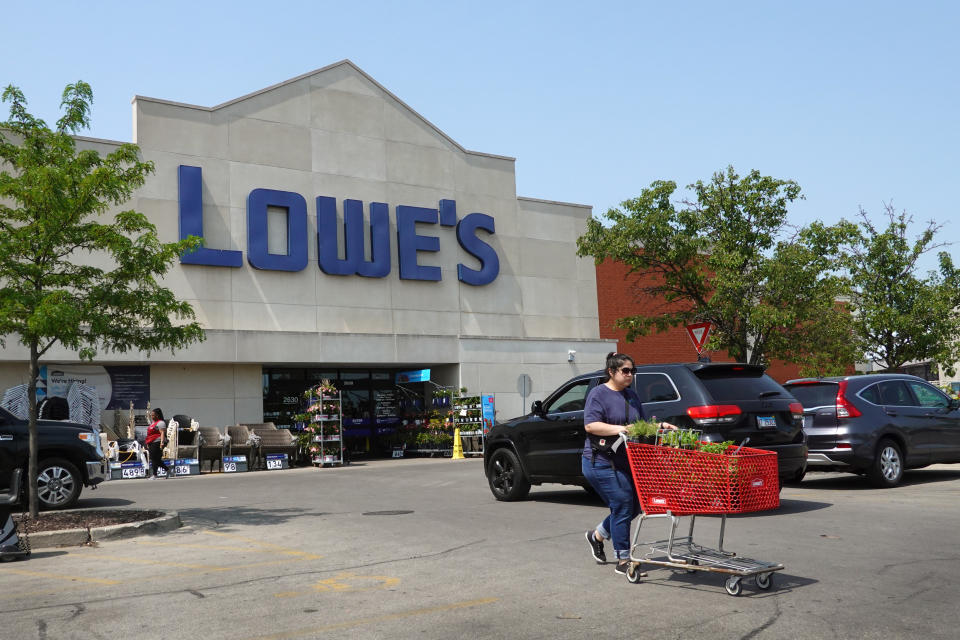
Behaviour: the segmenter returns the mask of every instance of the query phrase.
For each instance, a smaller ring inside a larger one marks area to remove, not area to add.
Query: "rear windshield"
[[[694,373],[699,378],[715,401],[720,403],[743,400],[755,400],[760,398],[762,394],[767,393],[764,397],[775,398],[789,398],[789,393],[770,377],[756,369],[735,370],[727,368],[707,368]]]
[[[786,385],[787,390],[799,401],[804,408],[814,408],[835,405],[838,387],[837,383],[818,383],[814,384],[808,384]]]

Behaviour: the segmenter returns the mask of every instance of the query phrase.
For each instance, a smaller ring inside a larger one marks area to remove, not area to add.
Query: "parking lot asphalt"
[[[271,639],[292,638],[583,638],[587,637],[746,638],[954,638],[960,559],[955,542],[960,520],[960,464],[907,472],[902,487],[875,490],[859,477],[837,474],[811,474],[801,486],[783,488],[779,510],[727,518],[725,548],[747,556],[784,563],[769,592],[747,583],[740,598],[725,594],[722,576],[655,569],[637,586],[591,560],[582,533],[604,516],[605,508],[580,488],[552,485],[534,488],[528,501],[497,503],[487,489],[480,460],[418,459],[375,461],[333,469],[299,469],[231,475],[216,474],[159,481],[136,480],[110,481],[97,491],[85,492],[79,506],[176,509],[186,526],[169,533],[82,547],[39,550],[28,560],[0,565],[0,638],[110,638],[144,634],[180,637]],[[698,518],[696,539],[715,546],[720,518]]]

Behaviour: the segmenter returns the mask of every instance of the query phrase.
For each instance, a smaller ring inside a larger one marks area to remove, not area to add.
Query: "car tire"
[[[500,448],[492,454],[487,471],[488,483],[493,496],[500,501],[517,501],[526,497],[530,489],[530,484],[525,477],[517,457],[510,449]]]
[[[48,510],[65,509],[74,506],[78,500],[82,489],[82,480],[79,472],[75,466],[67,460],[56,458],[42,460],[38,466],[37,486],[39,507]]]
[[[807,466],[805,464],[804,467],[799,470],[792,476],[784,481],[782,484],[783,485],[795,486],[801,484],[806,474],[807,470]]]
[[[879,488],[890,488],[899,484],[901,480],[904,466],[901,448],[896,442],[886,437],[878,444],[873,463],[868,471],[868,477],[873,485]]]

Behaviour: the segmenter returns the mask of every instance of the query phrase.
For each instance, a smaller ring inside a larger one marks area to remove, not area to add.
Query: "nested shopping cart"
[[[642,512],[632,540],[627,578],[632,583],[639,583],[642,576],[641,565],[648,565],[695,572],[699,571],[726,574],[725,590],[732,596],[740,596],[743,578],[752,577],[758,589],[767,590],[772,586],[773,572],[784,569],[782,564],[741,557],[722,548],[727,515],[767,510],[779,507],[777,453],[753,448],[730,446],[720,454],[699,450],[697,444],[686,447],[663,446],[660,435],[655,445],[627,442],[627,453]],[[694,542],[694,529],[697,515],[721,515],[719,542],[715,549]],[[666,539],[640,541],[645,521],[663,518],[669,522],[669,534]],[[690,516],[688,535],[676,535],[681,518]]]

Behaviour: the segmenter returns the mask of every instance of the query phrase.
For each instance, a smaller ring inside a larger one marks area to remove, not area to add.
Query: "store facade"
[[[495,393],[498,419],[517,415],[568,377],[599,367],[616,342],[599,337],[596,276],[593,261],[576,257],[576,242],[592,212],[589,206],[517,197],[513,158],[467,151],[347,60],[212,108],[141,97],[133,99],[134,141],[157,169],[128,205],[146,214],[166,241],[190,234],[203,236],[205,247],[175,264],[164,284],[191,303],[206,332],[206,341],[178,353],[103,355],[92,364],[107,371],[139,367],[139,392],[170,415],[180,412],[211,426],[288,419],[284,401],[324,376],[355,392],[357,418],[375,430],[377,418],[400,420],[401,409],[415,403],[397,375],[405,371],[430,369],[430,378],[413,391],[425,398],[436,385],[466,387],[470,393]],[[0,352],[0,382],[5,388],[25,382],[26,350],[10,340]],[[62,374],[79,365],[75,353],[60,349],[47,354],[46,365]],[[82,138],[80,145],[109,153],[117,142]],[[122,407],[127,396],[114,394],[103,406]]]

